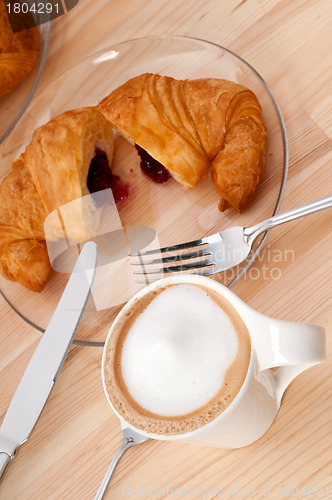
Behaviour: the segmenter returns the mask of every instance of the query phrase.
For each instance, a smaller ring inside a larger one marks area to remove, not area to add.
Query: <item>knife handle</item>
[[[16,455],[20,446],[15,445],[15,444],[12,440],[2,433],[0,428],[0,481],[6,469],[8,464]]]
[[[8,464],[11,460],[13,457],[4,452],[0,452],[0,481],[6,469]]]

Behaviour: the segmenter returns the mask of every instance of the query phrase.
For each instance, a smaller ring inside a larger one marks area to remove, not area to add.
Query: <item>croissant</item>
[[[111,123],[93,107],[86,107],[61,114],[36,130],[24,153],[13,163],[11,172],[5,177],[0,186],[0,272],[6,278],[17,282],[34,291],[41,291],[49,279],[51,267],[45,242],[45,232],[44,223],[46,218],[51,220],[48,229],[48,237],[55,240],[63,235],[62,223],[58,216],[52,220],[51,213],[64,206],[75,206],[68,212],[64,211],[66,236],[69,238],[83,240],[90,237],[87,221],[92,218],[91,226],[94,226],[97,208],[82,202],[84,196],[90,193],[107,187],[108,174],[113,152],[113,133]]]
[[[187,187],[194,187],[210,170],[212,180],[221,198],[219,207],[222,211],[230,205],[241,213],[251,201],[264,169],[267,134],[260,105],[254,93],[245,87],[233,82],[211,78],[192,80],[177,80],[170,77],[145,73],[134,78],[116,89],[99,103],[98,108],[117,128],[151,156],[169,170],[174,179]]]
[[[37,59],[39,52],[39,38],[37,28],[27,29],[13,34],[6,10],[4,2],[0,2],[0,96],[1,96],[13,90],[31,71]]]

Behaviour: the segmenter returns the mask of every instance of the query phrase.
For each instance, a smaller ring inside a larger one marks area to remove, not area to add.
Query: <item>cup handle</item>
[[[251,309],[247,311],[250,325],[250,329],[253,346],[257,356],[258,368],[258,372],[272,368],[279,368],[274,372],[276,384],[276,399],[279,405],[286,388],[295,377],[308,368],[320,362],[324,361],[326,356],[325,347],[325,331],[323,327],[307,323],[289,322],[268,317]]]

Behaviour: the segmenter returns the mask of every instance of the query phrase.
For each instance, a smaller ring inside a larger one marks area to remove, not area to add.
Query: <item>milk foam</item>
[[[180,284],[167,288],[154,298],[137,318],[129,330],[123,346],[121,362],[122,377],[129,393],[137,403],[148,411],[165,417],[170,416],[185,415],[198,409],[206,404],[215,396],[222,386],[226,372],[236,357],[238,350],[238,336],[231,320],[221,307],[202,288],[188,284]]]

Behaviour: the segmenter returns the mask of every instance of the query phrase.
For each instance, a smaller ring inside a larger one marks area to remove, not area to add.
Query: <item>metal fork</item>
[[[95,500],[100,500],[103,498],[108,485],[111,478],[120,459],[127,449],[133,446],[144,442],[150,439],[129,428],[126,424],[121,421],[121,425],[123,438],[122,444],[115,454],[108,468],[102,481],[95,497]]]
[[[229,228],[207,237],[189,242],[153,250],[143,251],[131,254],[134,259],[130,262],[135,266],[141,267],[133,273],[137,275],[149,275],[189,271],[196,274],[211,275],[232,268],[245,260],[249,254],[254,242],[259,235],[281,224],[332,206],[332,194],[315,201],[272,217],[253,226],[247,228],[239,226]]]

